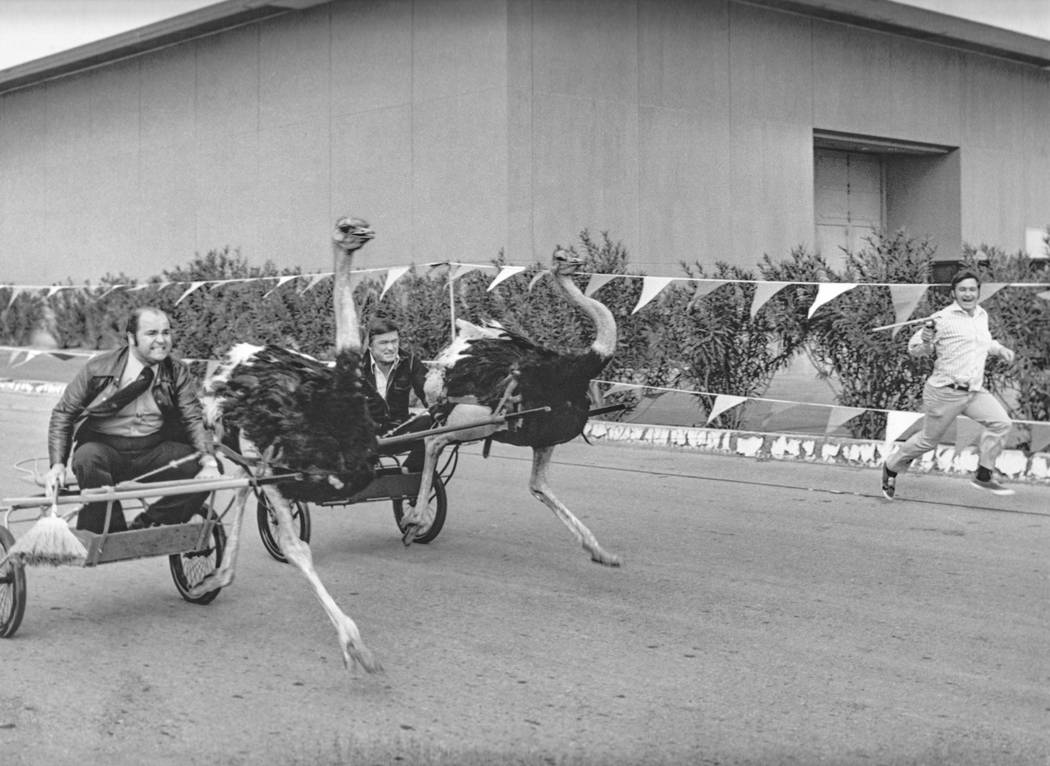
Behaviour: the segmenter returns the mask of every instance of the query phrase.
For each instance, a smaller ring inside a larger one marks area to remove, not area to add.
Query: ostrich
[[[588,419],[589,403],[588,390],[591,380],[603,370],[614,354],[617,332],[614,317],[606,305],[584,295],[571,279],[582,263],[580,256],[558,247],[553,254],[551,274],[565,296],[583,310],[596,325],[596,339],[585,352],[560,353],[539,346],[528,339],[494,324],[481,327],[460,321],[458,337],[433,362],[424,387],[429,403],[449,406],[447,425],[459,425],[507,412],[507,406],[529,409],[550,406],[550,413],[531,415],[511,426],[483,426],[427,437],[419,498],[429,498],[432,475],[439,454],[446,445],[488,438],[513,445],[533,447],[533,460],[529,486],[530,492],[553,511],[597,564],[618,567],[621,559],[603,550],[594,536],[551,491],[547,477],[554,447],[581,434]],[[425,531],[433,512],[425,503],[418,503],[403,519],[404,542],[408,546],[420,531]]]
[[[262,457],[257,476],[272,476],[280,468],[300,473],[303,480],[261,485],[278,523],[277,539],[286,558],[303,572],[336,630],[346,667],[357,661],[368,673],[383,669],[363,642],[355,622],[339,608],[315,572],[310,548],[294,531],[290,500],[318,501],[351,494],[372,481],[377,446],[372,423],[368,415],[359,375],[362,347],[353,295],[354,280],[351,270],[354,253],[375,236],[373,230],[362,219],[339,218],[333,235],[334,269],[333,301],[336,330],[336,361],[334,367],[304,355],[275,346],[235,345],[222,364],[204,384],[205,419],[228,437],[238,431]],[[226,555],[219,568],[191,590],[195,596],[232,583],[248,488],[237,494]]]

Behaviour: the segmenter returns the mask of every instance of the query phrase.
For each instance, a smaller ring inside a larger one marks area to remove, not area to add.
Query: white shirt
[[[389,378],[388,374],[384,372],[373,357],[371,363],[372,371],[375,378],[376,388],[379,394],[385,401],[387,397],[388,382]],[[396,363],[390,367],[390,373],[393,373]]]
[[[972,392],[983,388],[984,370],[988,354],[999,355],[1003,346],[992,338],[988,326],[988,314],[979,304],[971,317],[956,301],[949,306],[931,315],[936,323],[936,334],[933,344],[924,344],[921,339],[922,329],[915,332],[909,341],[908,350],[912,356],[921,357],[936,353],[934,369],[927,382],[935,388],[954,384],[968,386]]]

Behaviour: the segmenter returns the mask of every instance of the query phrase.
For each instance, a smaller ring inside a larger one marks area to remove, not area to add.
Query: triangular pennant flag
[[[62,352],[52,351],[48,354],[53,357],[63,361],[67,361],[76,358],[80,355],[70,353]]]
[[[10,366],[15,367],[20,366],[30,361],[34,358],[38,356],[42,353],[41,351],[29,349],[24,351],[25,357],[16,364],[13,364]]]
[[[545,275],[550,273],[548,269],[544,269],[539,272],[533,277],[528,286],[528,291],[532,292],[531,291],[536,283]]]
[[[789,410],[799,407],[800,403],[781,401],[770,401],[768,404],[768,410],[763,416],[761,420],[761,429],[766,431],[770,421],[779,415]]]
[[[175,302],[176,306],[184,299],[192,293],[207,283],[204,281],[194,281],[190,285]]]
[[[866,410],[863,408],[844,406],[833,406],[831,408],[825,428],[825,434],[830,434],[850,420],[864,413]]]
[[[808,317],[811,318],[816,310],[826,303],[857,286],[855,283],[821,283],[818,287],[818,293],[808,312]]]
[[[975,443],[979,438],[983,430],[983,426],[979,423],[965,416],[961,416],[955,420],[956,431],[955,448],[958,452]]]
[[[21,286],[12,286],[7,307],[9,309],[19,294],[25,291],[25,288]]]
[[[1046,290],[1048,291],[1041,292],[1036,295],[1039,297],[1045,299],[1050,300],[1050,290]]]
[[[217,360],[208,360],[205,365],[205,379],[209,379],[214,373],[218,368],[221,363]]]
[[[1041,452],[1050,442],[1050,424],[1033,424],[1030,425],[1030,437],[1029,448],[1030,452]]]
[[[716,396],[715,402],[711,409],[706,422],[709,423],[715,418],[724,412],[746,401],[748,397],[732,395],[720,395]]]
[[[306,293],[322,281],[331,276],[331,273],[317,273],[310,276],[310,280],[306,287],[299,291],[301,295]]]
[[[172,285],[177,283],[169,281],[162,281],[156,283],[153,285],[159,294],[168,287]]]
[[[385,283],[380,295],[380,301],[384,297],[387,292],[397,280],[410,270],[411,266],[402,266],[389,269],[386,275]]]
[[[50,298],[62,290],[67,289],[71,289],[71,286],[65,285],[53,285],[48,288],[45,297]]]
[[[908,320],[923,297],[928,288],[926,284],[913,285],[899,284],[890,284],[889,288],[895,316],[895,322],[903,322]],[[901,328],[894,328],[892,334],[894,338]]]
[[[698,301],[722,285],[726,284],[727,280],[704,279],[698,280],[696,289],[692,297],[687,306],[687,310],[692,310]]]
[[[18,366],[18,361],[24,352],[23,350],[19,349],[15,349],[10,351],[10,355],[8,361],[8,365],[12,367]]]
[[[286,275],[279,277],[277,283],[262,296],[266,298],[283,285],[292,280],[299,278],[302,275]]]
[[[751,318],[754,319],[761,308],[770,298],[778,292],[793,283],[772,281],[770,282],[757,282],[750,313]]]
[[[98,301],[115,291],[125,288],[125,285],[119,284],[115,284],[107,287],[97,298]]]
[[[141,291],[149,287],[149,284],[139,284],[141,285],[136,285],[125,287],[130,292]]]
[[[487,288],[487,291],[492,291],[494,288],[507,279],[524,271],[526,267],[522,266],[503,266],[500,271]]]
[[[981,284],[978,302],[981,303],[996,293],[1004,287],[1008,286],[1009,283],[988,282]]]
[[[922,413],[918,413],[901,411],[889,411],[887,414],[887,420],[885,438],[886,445],[892,444],[903,433],[916,422],[923,417]]]
[[[452,281],[466,274],[483,267],[475,264],[458,264],[449,278]]]
[[[592,274],[584,291],[584,295],[589,297],[600,288],[612,281],[620,277],[622,275],[610,274]]]
[[[632,314],[637,312],[656,297],[667,285],[674,281],[674,277],[665,277],[645,276],[643,279],[642,291],[637,304],[632,311]]]
[[[618,392],[628,390],[632,390],[638,388],[638,386],[634,384],[618,382],[620,383],[613,383],[604,393],[605,396]]]

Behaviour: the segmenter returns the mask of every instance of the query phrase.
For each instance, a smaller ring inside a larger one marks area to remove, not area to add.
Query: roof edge
[[[890,0],[773,0],[730,0],[738,3],[769,8],[851,25],[934,43],[970,52],[980,53],[1039,68],[1050,68],[1050,40],[1009,30]]]

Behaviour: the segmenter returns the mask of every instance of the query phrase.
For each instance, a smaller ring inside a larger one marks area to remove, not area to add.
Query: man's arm
[[[427,367],[413,354],[410,359],[410,371],[412,388],[417,397],[424,407],[428,406],[424,390],[424,386],[427,373]]]
[[[65,482],[66,464],[72,444],[73,434],[76,422],[89,403],[91,374],[85,365],[67,386],[50,416],[48,434],[49,471],[45,478],[45,488],[48,495],[53,495]]]

